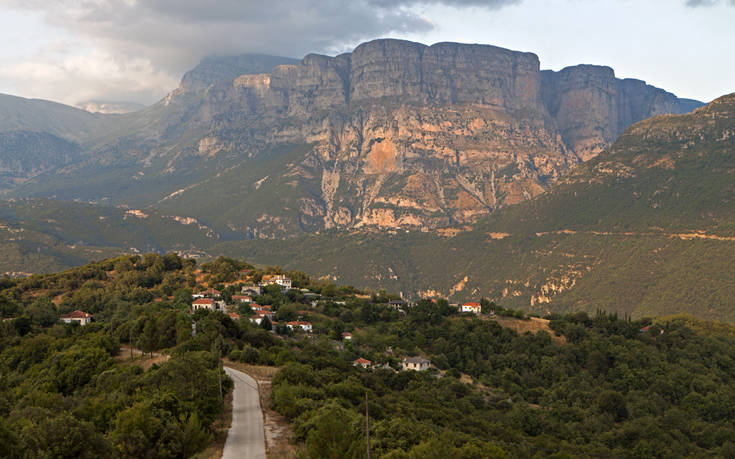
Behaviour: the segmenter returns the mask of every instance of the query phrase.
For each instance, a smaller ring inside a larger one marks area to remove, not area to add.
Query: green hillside
[[[732,260],[735,255],[735,155],[735,94],[720,99],[690,115],[662,116],[632,126],[608,152],[582,166],[547,193],[531,201],[504,209],[471,228],[450,238],[431,233],[369,233],[320,235],[285,241],[257,241],[230,243],[213,248],[214,252],[244,256],[266,263],[277,263],[335,277],[345,283],[384,287],[409,294],[434,292],[460,299],[484,296],[533,311],[595,310],[601,308],[638,315],[688,312],[705,317],[735,321],[735,283],[732,279]]]
[[[292,146],[243,160],[212,178],[158,203],[163,212],[143,208],[146,218],[135,217],[121,209],[38,200],[0,205],[0,218],[69,244],[130,250],[176,250],[205,256],[228,255],[305,271],[360,287],[384,288],[410,296],[448,296],[457,301],[485,296],[506,305],[539,313],[605,309],[638,317],[685,312],[711,319],[735,321],[735,290],[731,261],[735,256],[735,157],[735,95],[726,96],[689,115],[662,116],[636,124],[626,131],[609,151],[583,165],[538,198],[499,211],[473,226],[429,232],[381,231],[323,231],[295,238],[242,240],[253,237],[271,236],[307,223],[287,219],[270,222],[272,234],[249,232],[248,223],[258,220],[271,207],[288,211],[300,204],[296,197],[318,185],[305,174],[273,179],[273,169],[300,158],[302,147]],[[172,219],[171,215],[205,215],[200,223],[185,225]],[[18,264],[6,264],[6,271],[26,271],[22,256],[17,255]],[[52,268],[75,265],[56,258],[47,265]]]

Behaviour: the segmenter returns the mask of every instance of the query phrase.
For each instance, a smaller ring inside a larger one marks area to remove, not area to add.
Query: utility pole
[[[371,459],[370,437],[369,415],[368,402],[368,395],[366,391],[366,426],[367,448],[367,459]]]

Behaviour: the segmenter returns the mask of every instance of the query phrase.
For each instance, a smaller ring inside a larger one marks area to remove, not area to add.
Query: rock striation
[[[333,56],[310,54],[300,60],[258,55],[209,58],[184,76],[180,86],[156,106],[115,119],[114,132],[105,134],[88,156],[90,165],[81,165],[66,190],[33,191],[30,195],[110,202],[132,206],[159,206],[175,213],[191,215],[216,226],[233,237],[279,237],[329,228],[406,228],[428,230],[442,226],[467,224],[501,207],[537,196],[575,165],[597,155],[631,124],[654,115],[687,111],[698,105],[640,81],[617,79],[611,68],[582,65],[555,72],[541,70],[538,56],[487,45],[440,43],[429,46],[402,40],[384,39],[361,44],[350,53]],[[128,171],[115,188],[109,181],[98,187],[83,174],[98,175],[93,163]],[[288,145],[306,146],[305,153],[276,165],[268,154]],[[224,196],[238,196],[235,203],[211,202],[212,189]],[[221,171],[242,166],[241,183]],[[137,182],[136,188],[128,186],[131,175]]]
[[[254,149],[273,144],[308,142],[314,146],[303,162],[290,164],[283,174],[314,179],[303,187],[318,191],[300,199],[300,216],[289,225],[279,218],[277,228],[259,224],[241,226],[243,233],[274,237],[302,229],[379,227],[427,229],[471,222],[495,209],[536,196],[571,167],[596,156],[632,123],[662,113],[680,113],[692,108],[691,103],[641,81],[617,79],[609,67],[582,65],[558,71],[541,71],[538,56],[487,45],[440,43],[430,46],[401,40],[383,39],[360,44],[353,52],[333,57],[310,54],[297,63],[276,66],[269,72],[242,75],[207,91],[206,116],[216,111],[221,133],[217,151],[242,149],[244,142]],[[188,193],[182,193],[166,205],[185,205]],[[248,131],[248,137],[239,136],[228,146],[227,136],[236,131]],[[229,228],[238,228],[238,221],[227,221]]]

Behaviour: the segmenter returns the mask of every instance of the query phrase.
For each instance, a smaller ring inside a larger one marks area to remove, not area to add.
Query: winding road
[[[266,459],[263,416],[260,406],[257,382],[250,376],[240,371],[225,366],[225,372],[234,380],[233,401],[233,412],[232,423],[228,433],[222,456],[223,459]]]

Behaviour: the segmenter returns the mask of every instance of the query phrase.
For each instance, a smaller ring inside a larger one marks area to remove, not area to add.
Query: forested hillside
[[[218,356],[228,355],[231,361],[277,368],[270,405],[289,421],[295,450],[306,457],[366,457],[365,404],[367,395],[372,457],[404,458],[445,457],[728,457],[735,453],[735,329],[729,325],[693,319],[685,316],[636,320],[600,312],[530,318],[482,298],[482,314],[463,314],[442,298],[405,304],[385,292],[362,291],[275,267],[260,269],[241,261],[223,258],[199,266],[177,255],[150,255],[116,257],[57,274],[0,280],[0,395],[0,456],[147,457],[187,457],[208,447],[217,435],[223,404],[217,382],[222,377],[224,397],[230,387],[227,377],[219,373]],[[290,291],[270,285],[248,304],[236,302],[242,286],[257,283],[278,272],[293,281]],[[192,294],[216,288],[228,310],[191,312]],[[76,309],[94,314],[94,322],[84,326],[57,323],[60,314]],[[428,371],[400,371],[403,358],[419,355],[432,361]],[[150,364],[127,356],[128,344],[156,357]],[[270,305],[274,321],[251,322],[255,310]],[[310,332],[289,328],[286,323],[313,325]],[[370,360],[362,367],[352,363],[358,358]]]

